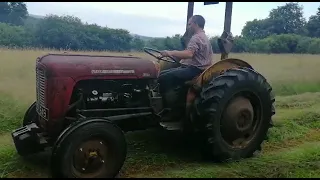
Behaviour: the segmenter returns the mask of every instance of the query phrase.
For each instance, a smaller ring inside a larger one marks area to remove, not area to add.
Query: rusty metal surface
[[[44,70],[46,78],[45,97],[47,103],[44,105],[43,109],[47,109],[47,114],[49,121],[41,119],[40,124],[47,129],[49,134],[54,134],[61,126],[60,124],[68,108],[75,84],[80,80],[93,79],[134,79],[153,78],[157,78],[158,74],[158,70],[154,62],[150,60],[134,57],[112,56],[97,56],[66,54],[50,54],[38,58],[36,67]],[[128,70],[132,73],[122,73],[117,71],[120,70]],[[106,70],[106,73],[93,72],[91,72],[97,70]],[[115,70],[110,73],[110,70]]]
[[[138,57],[128,56],[96,56],[92,55],[70,54],[51,54],[43,56],[39,59],[39,62],[46,66],[46,71],[49,72],[48,76],[53,77],[70,77],[77,81],[77,79],[81,79],[92,78],[92,76],[99,76],[104,79],[113,79],[117,76],[126,76],[126,78],[156,78],[157,72],[154,64],[151,60],[147,59],[143,59]]]
[[[224,31],[218,40],[218,45],[221,52],[221,60],[228,58],[228,54],[230,53],[233,46],[234,40],[234,38],[231,32],[228,32]]]
[[[253,107],[249,99],[245,98],[241,96],[239,96],[231,100],[231,101],[228,105],[223,114],[221,121],[221,132],[224,139],[230,146],[238,148],[242,148],[246,146],[250,140],[250,137],[252,137],[254,128],[254,112]]]
[[[72,169],[74,173],[77,177],[85,178],[89,178],[100,177],[104,174],[106,174],[105,169],[107,168],[105,168],[108,162],[107,160],[108,156],[108,149],[105,142],[100,140],[92,140],[82,143],[77,149],[74,154],[73,158],[73,165]]]
[[[193,80],[193,84],[195,84],[199,87],[202,87],[202,85],[207,83],[214,77],[218,75],[228,69],[232,68],[241,67],[246,67],[251,68],[253,67],[246,62],[242,60],[233,58],[228,58],[230,59],[227,59],[220,61],[217,62],[210,67],[205,70],[202,74],[195,79]]]

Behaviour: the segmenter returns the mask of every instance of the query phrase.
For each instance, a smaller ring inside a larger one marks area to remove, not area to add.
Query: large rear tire
[[[219,161],[230,160],[236,160],[251,157],[257,150],[261,150],[261,145],[266,138],[269,128],[272,127],[272,117],[275,113],[274,105],[275,99],[272,93],[272,89],[264,77],[260,74],[249,68],[239,68],[228,70],[223,74],[213,79],[201,89],[200,97],[195,104],[199,112],[199,115],[203,122],[204,126],[204,139],[203,156],[207,159]]]
[[[54,147],[52,161],[51,165],[52,175],[55,178],[114,178],[119,172],[123,165],[126,158],[127,148],[125,137],[120,128],[110,122],[103,122],[90,122],[74,129],[70,133],[66,133],[60,142]]]

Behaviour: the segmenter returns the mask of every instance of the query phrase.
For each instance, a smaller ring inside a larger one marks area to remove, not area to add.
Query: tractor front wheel
[[[27,110],[24,116],[23,122],[23,126],[25,126],[31,123],[35,123],[39,126],[38,118],[36,110],[36,102],[34,102]]]
[[[204,125],[204,142],[203,153],[207,159],[222,161],[230,159],[235,160],[251,157],[256,150],[261,150],[261,145],[267,136],[268,130],[272,125],[272,117],[275,113],[273,104],[275,100],[272,94],[272,89],[263,76],[253,70],[246,68],[229,69],[223,74],[215,78],[203,87],[196,105],[199,112],[200,117],[203,121]]]
[[[119,172],[123,165],[126,158],[127,149],[125,137],[122,131],[117,126],[110,122],[105,122],[98,121],[94,122],[90,122],[73,129],[68,133],[66,133],[60,142],[54,147],[51,165],[52,177],[57,178],[114,178]]]

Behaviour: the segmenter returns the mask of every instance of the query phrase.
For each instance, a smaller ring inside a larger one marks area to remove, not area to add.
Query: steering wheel
[[[145,52],[159,60],[161,60],[173,63],[177,63],[181,64],[171,56],[168,56],[171,60],[164,59],[159,57],[160,56],[156,56],[153,52],[152,54],[152,51],[157,53],[160,54],[160,51],[155,49],[145,47],[144,50]]]

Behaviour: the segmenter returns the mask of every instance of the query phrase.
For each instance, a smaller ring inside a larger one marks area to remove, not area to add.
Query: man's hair
[[[203,16],[199,15],[195,15],[193,16],[192,17],[192,21],[196,24],[201,28],[204,29],[205,22],[205,18],[204,20]]]

